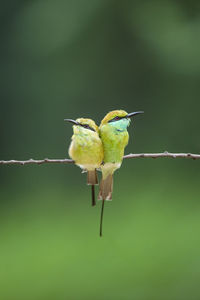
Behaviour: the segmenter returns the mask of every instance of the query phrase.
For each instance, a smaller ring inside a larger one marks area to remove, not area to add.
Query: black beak
[[[143,111],[137,111],[139,112],[135,112],[129,113],[130,114],[126,115],[126,119],[127,117],[130,118],[138,114],[142,114],[145,112]]]
[[[79,125],[80,124],[76,121],[72,119],[64,119],[64,121],[66,121],[70,122],[75,125]]]

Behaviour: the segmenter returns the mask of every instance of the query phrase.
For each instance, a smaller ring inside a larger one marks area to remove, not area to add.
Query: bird
[[[73,125],[73,134],[71,139],[71,143],[69,147],[69,156],[74,160],[75,164],[81,168],[82,170],[87,172],[87,184],[92,186],[92,206],[95,206],[96,203],[95,198],[95,187],[98,183],[98,179],[96,169],[100,168],[103,158],[103,147],[102,142],[99,136],[99,128],[92,119],[83,118],[79,118],[75,120],[71,119],[64,119],[64,121],[71,122]]]
[[[102,178],[99,191],[98,199],[102,201],[101,215],[100,222],[100,236],[102,236],[103,213],[105,200],[112,200],[113,182],[113,173],[121,166],[124,154],[124,150],[128,143],[129,139],[129,135],[127,129],[131,122],[131,118],[139,114],[145,113],[142,111],[140,111],[129,113],[123,110],[115,110],[106,114],[101,123],[99,127],[99,134],[102,141],[104,152],[104,157],[102,165],[101,163]]]

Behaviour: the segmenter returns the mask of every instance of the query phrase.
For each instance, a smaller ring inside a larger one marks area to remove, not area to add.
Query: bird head
[[[98,132],[98,127],[92,119],[80,118],[79,118],[75,120],[71,119],[64,119],[64,121],[66,121],[71,122],[74,126],[74,130],[78,129],[79,130],[89,130],[95,132],[99,133]]]
[[[121,110],[116,110],[109,112],[104,118],[101,122],[100,127],[100,128],[105,125],[108,125],[113,126],[120,129],[124,130],[129,126],[130,122],[130,118],[131,118],[138,114],[144,113],[143,111],[139,111],[130,113],[125,112],[127,111]]]

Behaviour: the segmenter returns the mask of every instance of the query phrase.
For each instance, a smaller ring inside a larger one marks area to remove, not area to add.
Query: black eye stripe
[[[123,119],[124,118],[126,118],[124,117],[126,116],[122,117],[117,116],[112,119],[108,121],[109,122],[107,123],[112,122]]]
[[[91,130],[95,132],[95,130],[88,125],[86,124],[81,124],[79,125],[87,129]]]

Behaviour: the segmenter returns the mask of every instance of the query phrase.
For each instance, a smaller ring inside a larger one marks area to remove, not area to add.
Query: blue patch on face
[[[118,131],[123,131],[127,130],[127,128],[130,124],[130,119],[128,118],[122,118],[124,119],[114,121],[108,124],[113,127]]]

